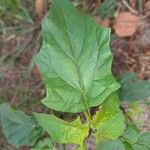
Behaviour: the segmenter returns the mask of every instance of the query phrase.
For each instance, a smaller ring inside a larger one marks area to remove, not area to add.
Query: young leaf
[[[99,143],[97,146],[96,150],[124,150],[124,146],[120,140],[116,140],[114,141],[110,141],[102,143]]]
[[[49,133],[52,139],[60,143],[70,143],[80,145],[80,147],[83,147],[85,138],[87,137],[89,133],[89,129],[87,125],[83,125],[78,117],[75,121],[71,122],[70,123],[65,121],[58,118],[53,115],[51,115],[35,113],[35,117],[40,125],[45,131]]]
[[[118,95],[113,93],[114,94],[110,95],[107,101],[107,102],[104,103],[100,109],[96,114],[93,119],[94,124],[97,130],[96,135],[96,142],[102,142],[106,140],[114,140],[118,138],[122,133],[124,129],[124,118],[121,112],[119,112]]]
[[[36,124],[37,124],[35,120],[34,120],[29,116],[25,115],[24,113],[20,111],[16,111],[12,110],[9,104],[8,103],[4,103],[0,105],[0,112],[2,128],[4,134],[8,142],[16,147],[20,147],[25,145],[29,145],[30,146],[34,145],[36,141],[42,133],[42,129],[40,128],[36,128]]]
[[[110,30],[99,26],[94,21],[91,17],[78,12],[72,4],[67,0],[59,1],[61,0],[54,0],[51,6],[50,12],[49,12],[47,17],[45,17],[42,24],[43,42],[42,47],[40,51],[35,57],[35,61],[39,68],[42,76],[42,78],[46,85],[47,95],[42,101],[46,106],[58,111],[67,112],[72,112],[74,113],[84,111],[90,107],[99,105],[104,101],[109,94],[117,90],[120,86],[116,81],[112,75],[111,71],[112,55],[109,48],[110,34]]]

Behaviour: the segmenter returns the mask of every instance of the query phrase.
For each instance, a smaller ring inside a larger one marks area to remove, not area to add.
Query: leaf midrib
[[[75,64],[76,70],[78,76],[79,82],[79,84],[81,88],[81,92],[83,96],[84,102],[87,110],[88,108],[88,106],[86,93],[82,79],[81,73],[80,72],[79,67],[77,63],[75,58],[74,51],[72,44],[72,42],[70,38],[70,36],[68,32],[68,30],[63,30],[67,33],[67,35],[69,40],[71,51],[73,58],[74,59],[72,59],[62,50],[63,51],[65,55],[67,55],[67,57],[69,57],[73,62]],[[62,16],[64,17],[64,21],[65,23],[66,29],[68,29],[67,23],[66,20],[66,16],[65,18],[64,13],[61,7],[60,6],[61,13],[62,11]],[[52,35],[54,40],[55,40],[60,49],[63,49],[59,46],[59,45],[55,39],[53,35]],[[84,41],[84,39],[81,47],[81,52],[82,50]],[[66,82],[65,79],[64,81]],[[85,27],[84,28],[85,30]],[[84,32],[85,34],[85,31]],[[79,55],[80,57],[80,54]]]

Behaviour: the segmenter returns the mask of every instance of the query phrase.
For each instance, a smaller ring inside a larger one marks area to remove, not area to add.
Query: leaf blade
[[[20,111],[16,111],[12,110],[9,104],[8,103],[4,103],[0,105],[0,112],[2,127],[3,132],[8,142],[16,147],[20,147],[26,145],[32,146],[34,145],[36,141],[42,133],[42,130],[35,127],[37,123],[31,117],[26,115],[22,112]]]
[[[123,133],[124,127],[124,117],[122,113],[120,112],[119,112],[118,95],[115,93],[114,92],[102,106],[101,108],[93,118],[93,121],[97,130],[96,135],[95,133],[96,141],[97,143],[106,141],[107,140],[115,140]]]
[[[99,143],[97,146],[96,150],[124,150],[124,147],[121,141],[117,140],[113,141],[108,141],[103,143]]]
[[[42,78],[46,85],[47,92],[47,96],[42,101],[46,106],[59,111],[68,112],[72,112],[74,113],[84,111],[90,107],[99,105],[104,101],[109,94],[117,90],[120,86],[116,81],[112,75],[111,71],[112,55],[109,49],[108,45],[110,38],[110,30],[99,26],[95,23],[91,17],[84,15],[80,13],[66,0],[62,1],[54,0],[52,4],[51,9],[47,17],[43,21],[42,25],[43,35],[43,43],[42,47],[40,51],[35,57],[35,61],[39,68],[41,72]]]
[[[138,80],[140,81],[135,81],[137,82],[123,84],[121,88],[120,96],[122,100],[131,101],[138,101],[149,97],[150,95],[150,82],[142,80]]]
[[[43,129],[50,134],[51,138],[56,141],[60,143],[68,143],[77,144],[83,147],[83,143],[85,139],[88,135],[89,129],[87,125],[82,125],[79,118],[78,118],[74,121],[69,123],[56,117],[53,115],[41,114],[35,113],[35,117]]]

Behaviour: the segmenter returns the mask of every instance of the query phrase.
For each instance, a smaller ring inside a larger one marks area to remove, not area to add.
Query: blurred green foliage
[[[100,2],[99,8],[97,12],[98,15],[103,19],[110,17],[113,17],[116,11],[117,5],[117,0],[104,0],[101,4]]]
[[[22,1],[20,0],[1,0],[0,5],[0,16],[5,15],[5,17],[11,16],[9,17],[14,17],[23,21],[26,21],[30,23],[33,23],[33,21],[30,14],[29,13],[28,9],[24,6]],[[30,2],[31,4],[32,0]]]
[[[149,97],[150,95],[150,83],[149,81],[141,80],[137,80],[136,78],[136,74],[132,72],[127,72],[129,73],[126,73],[120,76],[118,80],[121,85],[120,94],[120,99],[123,100],[131,102],[141,100],[143,100]]]

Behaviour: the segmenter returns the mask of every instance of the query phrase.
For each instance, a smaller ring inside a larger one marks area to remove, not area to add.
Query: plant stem
[[[140,14],[143,10],[143,0],[138,0],[138,7]]]
[[[90,113],[90,116],[88,111],[84,111],[84,114],[86,118],[87,123],[90,129],[91,127],[94,128],[95,128],[95,125],[93,121],[92,122],[92,117]]]
[[[88,111],[84,111],[84,114],[88,123],[90,124],[91,120],[91,116],[89,115]]]
[[[87,116],[91,119],[90,120],[92,119],[91,112],[90,114],[90,109],[88,107],[87,99],[86,98],[86,94],[84,94],[84,100],[86,107],[87,110],[86,111]]]
[[[129,121],[133,122],[133,120],[123,107],[120,107],[120,108],[124,114],[125,116],[126,114],[126,116],[129,120]]]
[[[67,145],[63,144],[63,150],[66,150],[66,146]]]

